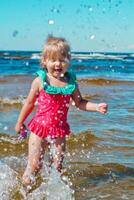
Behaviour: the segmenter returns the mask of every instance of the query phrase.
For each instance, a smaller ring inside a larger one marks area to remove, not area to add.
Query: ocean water
[[[116,200],[126,199],[130,200],[134,200],[134,122],[134,105],[133,101],[134,97],[134,54],[132,53],[73,52],[69,70],[75,72],[78,79],[80,89],[83,97],[93,102],[106,102],[109,106],[109,111],[107,115],[102,115],[99,113],[81,111],[75,108],[71,101],[68,117],[68,121],[70,125],[72,132],[71,136],[67,139],[67,149],[63,167],[63,172],[61,176],[53,169],[49,174],[47,168],[49,153],[47,150],[43,168],[37,179],[37,183],[32,191],[26,197],[22,190],[21,185],[21,176],[26,165],[27,155],[27,139],[19,143],[15,140],[15,134],[14,127],[21,108],[29,91],[31,82],[35,76],[35,72],[41,67],[39,62],[40,52],[14,51],[0,51],[0,150],[0,199],[12,199],[19,200],[23,199],[72,200],[99,200],[103,199]],[[33,115],[32,113],[27,120]]]

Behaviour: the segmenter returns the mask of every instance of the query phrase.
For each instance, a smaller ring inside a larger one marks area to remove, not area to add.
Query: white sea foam
[[[14,104],[24,104],[26,97],[22,96],[20,96],[13,99],[9,98],[0,98],[0,103],[3,104],[13,105]]]
[[[70,184],[71,185],[67,179],[67,177],[65,180],[65,176],[64,179],[65,181],[66,179],[66,183],[61,179],[60,172],[59,174],[55,168],[54,166],[51,171],[49,180],[47,184],[46,193],[47,200],[74,200],[73,193],[75,192],[70,188]]]
[[[28,194],[26,199],[31,200],[45,200],[43,199],[50,200],[75,200],[73,196],[74,196],[74,192],[70,187],[71,183],[69,181],[67,177],[63,177],[63,179],[61,178],[61,174],[54,168],[56,167],[52,167],[50,172],[49,177],[45,178],[47,179],[43,181],[39,187],[32,192]]]
[[[106,59],[111,60],[122,60],[124,56],[122,55],[114,55],[102,53],[91,53],[81,54],[83,53],[76,54],[72,53],[72,58],[79,59],[77,60],[84,59],[102,59],[106,60],[104,59],[108,60]],[[92,35],[90,39],[94,39],[95,37]]]
[[[31,59],[40,59],[40,55],[37,53],[33,53],[31,57]]]
[[[10,196],[11,192],[15,187],[18,182],[17,177],[17,173],[7,165],[1,162],[0,163],[0,200],[10,200]]]
[[[74,192],[71,188],[72,183],[68,180],[68,178],[64,176],[61,179],[61,174],[59,173],[54,165],[48,170],[47,164],[47,160],[45,160],[44,159],[44,163],[41,175],[44,181],[42,183],[39,187],[32,192],[33,193],[28,194],[27,199],[30,200],[37,200],[35,199],[42,200],[44,199],[49,200],[74,200]],[[53,142],[51,140],[51,155],[55,155],[56,151],[55,150],[55,146]],[[46,159],[46,157],[44,158]]]

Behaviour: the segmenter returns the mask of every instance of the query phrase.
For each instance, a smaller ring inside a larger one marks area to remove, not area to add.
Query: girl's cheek
[[[47,64],[46,67],[48,71],[49,69],[49,71],[53,69],[51,68],[53,68],[51,64]]]
[[[62,69],[66,72],[68,70],[69,66],[68,64],[67,66]]]

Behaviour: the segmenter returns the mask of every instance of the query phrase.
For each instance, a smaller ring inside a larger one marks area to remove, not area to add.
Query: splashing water
[[[18,182],[17,177],[17,173],[13,170],[7,165],[1,162],[0,163],[0,199],[3,200],[10,200],[10,196],[12,191],[14,190]]]
[[[74,191],[71,189],[66,178],[64,177],[64,181],[62,180],[60,174],[55,168],[56,167],[52,167],[50,174],[49,179],[47,183],[46,182],[42,182],[42,184],[35,190],[31,193],[27,195],[27,199],[30,200],[37,200],[35,199],[42,200],[75,200],[73,196]],[[66,181],[66,183],[64,182],[65,181]]]
[[[61,179],[61,174],[57,171],[56,166],[53,164],[49,170],[47,168],[47,162],[48,161],[44,160],[44,164],[41,175],[43,177],[43,181],[40,186],[31,193],[28,194],[27,197],[28,200],[35,200],[37,199],[42,200],[46,199],[47,200],[75,200],[73,196],[74,195],[74,191],[70,188],[71,184],[68,179],[68,178],[64,176]],[[54,142],[54,139],[51,140],[49,137],[48,140],[50,143],[50,155],[53,156],[57,153]]]
[[[55,165],[53,164],[51,168],[49,180],[47,184],[46,193],[47,200],[74,200],[73,195],[74,191],[70,188],[71,182],[70,184],[68,180],[65,176],[63,180],[61,179],[61,175],[57,170]],[[57,153],[57,151],[55,147],[54,140],[51,140],[50,143],[50,154],[54,157]],[[66,182],[66,183],[64,182],[65,180]]]
[[[50,176],[47,186],[46,190],[46,194],[47,200],[74,200],[73,194],[75,192],[70,188],[68,180],[64,177],[64,180],[66,180],[67,184],[61,179],[60,173],[58,173],[54,166],[53,166],[51,170]]]

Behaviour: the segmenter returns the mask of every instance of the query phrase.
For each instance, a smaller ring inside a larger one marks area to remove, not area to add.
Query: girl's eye
[[[67,64],[69,62],[66,58],[65,60],[49,60],[47,61],[53,64],[58,63],[56,62],[63,64]]]

